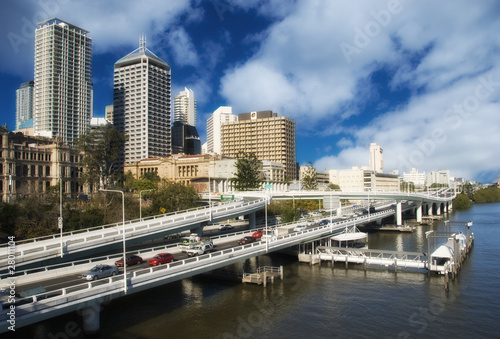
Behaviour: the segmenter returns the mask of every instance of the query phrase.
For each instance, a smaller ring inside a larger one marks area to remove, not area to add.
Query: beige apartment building
[[[78,181],[83,169],[79,164],[82,156],[71,147],[61,142],[41,137],[26,136],[21,133],[14,133],[0,127],[0,191],[1,201],[8,202],[34,194],[44,194],[50,186],[56,186],[61,179],[64,196],[74,196],[87,191]]]
[[[238,121],[223,123],[221,126],[221,151],[224,156],[236,158],[240,152],[249,153],[254,153],[259,160],[268,160],[272,162],[279,163],[283,165],[285,173],[285,177],[291,180],[296,179],[295,127],[295,121],[285,117],[278,117],[277,114],[271,111],[260,111],[258,112],[243,113],[238,115]]]
[[[92,52],[92,40],[88,35],[88,31],[56,18],[53,18],[39,23],[39,27],[35,32],[34,108],[34,135],[52,138],[61,138],[64,143],[71,143],[79,136],[87,132],[92,114],[93,87],[91,76]]]

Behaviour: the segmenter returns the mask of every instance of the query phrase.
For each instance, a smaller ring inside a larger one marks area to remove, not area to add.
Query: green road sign
[[[234,195],[221,195],[220,198],[221,201],[233,201],[234,199]]]

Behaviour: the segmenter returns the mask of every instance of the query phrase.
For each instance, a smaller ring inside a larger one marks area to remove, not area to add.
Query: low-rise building
[[[61,181],[64,195],[75,196],[80,193],[87,193],[88,189],[79,183],[79,179],[83,170],[79,163],[82,155],[72,147],[59,141],[42,137],[26,136],[21,133],[14,133],[0,127],[0,193],[2,201],[7,202],[33,194],[44,194],[50,186],[55,186]]]
[[[362,192],[365,191],[375,191],[394,192],[399,191],[399,187],[400,185],[398,175],[380,173],[364,168],[354,167],[349,170],[332,170],[328,171],[330,175],[330,182],[339,185],[342,191]]]

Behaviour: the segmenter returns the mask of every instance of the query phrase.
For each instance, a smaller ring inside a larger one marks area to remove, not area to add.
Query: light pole
[[[266,246],[266,253],[268,253],[269,249],[269,239],[268,226],[267,209],[268,198],[267,197],[267,188],[265,188],[265,222]]]
[[[100,189],[100,191],[107,192],[112,192],[121,193],[122,195],[122,208],[123,228],[123,232],[122,230],[123,236],[123,257],[124,277],[124,292],[126,295],[127,291],[127,273],[126,266],[127,268],[126,259],[126,255],[125,234],[125,219],[124,198],[124,192],[119,190]]]
[[[208,183],[209,204],[209,220],[212,221],[212,212],[211,195],[211,184],[210,167],[210,160],[206,168],[207,169]]]
[[[60,244],[61,252],[60,257],[63,258],[63,225],[62,206],[62,176],[59,177],[60,193],[60,215],[58,219],[58,226],[60,230]]]
[[[140,221],[142,221],[142,200],[141,196],[142,192],[153,191],[155,190],[153,189],[148,189],[146,190],[141,190],[140,193]]]

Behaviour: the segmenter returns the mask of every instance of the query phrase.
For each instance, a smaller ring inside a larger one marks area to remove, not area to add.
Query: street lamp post
[[[153,191],[155,190],[153,189],[148,189],[146,190],[141,190],[140,193],[140,221],[142,221],[142,200],[141,196],[142,192]]]
[[[127,271],[126,266],[127,268],[126,259],[126,254],[125,223],[125,219],[124,198],[124,192],[119,190],[100,189],[100,191],[107,192],[112,192],[121,193],[122,195],[122,210],[123,228],[123,232],[122,230],[123,236],[122,235],[123,243],[123,257],[124,277],[124,292],[126,295],[127,291]]]
[[[209,164],[207,168],[208,176],[208,182],[209,200],[209,206],[210,216],[209,220],[212,221],[212,212],[211,195],[211,185],[210,168],[210,161]]]
[[[267,188],[265,188],[265,222],[266,246],[266,253],[268,253],[269,249],[269,241],[268,224],[267,207],[268,200],[267,193]]]
[[[59,179],[60,197],[60,215],[58,219],[58,226],[60,230],[60,248],[61,252],[60,257],[63,258],[63,224],[62,205],[62,177],[61,175]]]

